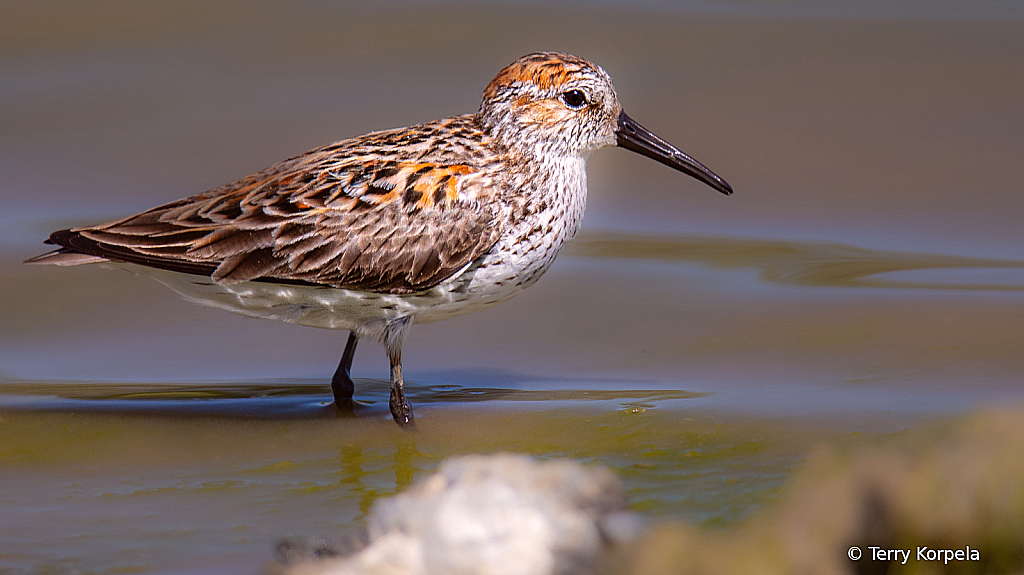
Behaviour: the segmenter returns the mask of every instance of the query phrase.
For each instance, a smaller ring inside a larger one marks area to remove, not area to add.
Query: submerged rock
[[[609,470],[566,461],[537,462],[525,455],[462,456],[446,460],[437,471],[404,493],[378,501],[371,510],[366,531],[367,543],[361,550],[343,555],[320,540],[305,546],[293,542],[280,550],[286,560],[302,559],[285,570],[290,575],[394,574],[421,575],[445,574],[530,575],[593,573],[604,549],[614,543],[632,539],[642,531],[640,519],[626,511],[626,500],[618,479]]]

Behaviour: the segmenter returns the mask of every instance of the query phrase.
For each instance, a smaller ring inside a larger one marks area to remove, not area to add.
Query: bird
[[[586,163],[593,150],[618,145],[685,173],[728,196],[733,191],[728,183],[705,166],[640,125],[623,111],[609,75],[598,65],[564,52],[537,52],[522,56],[501,70],[486,87],[477,112],[346,139],[294,156],[240,180],[112,222],[54,231],[45,242],[59,247],[24,263],[70,265],[104,262],[143,267],[190,300],[247,315],[350,332],[331,385],[336,406],[352,408],[354,388],[350,370],[359,339],[370,338],[382,343],[390,362],[390,413],[401,427],[413,427],[415,415],[403,389],[402,352],[410,327],[482,310],[503,302],[535,283],[581,226],[587,197]]]

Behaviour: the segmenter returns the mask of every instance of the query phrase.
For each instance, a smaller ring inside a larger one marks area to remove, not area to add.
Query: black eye
[[[579,109],[587,104],[587,98],[581,90],[574,89],[563,93],[561,96],[562,101],[569,107],[575,109]]]

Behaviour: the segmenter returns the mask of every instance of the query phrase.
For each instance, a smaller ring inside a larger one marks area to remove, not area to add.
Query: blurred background
[[[743,1],[452,2],[9,0],[0,2],[0,419],[0,568],[140,572],[249,572],[271,556],[275,537],[345,529],[381,494],[392,492],[449,454],[509,449],[602,462],[623,474],[637,509],[701,524],[726,524],[743,519],[771,498],[816,441],[852,433],[886,433],[993,404],[1021,403],[1024,366],[1024,5],[1015,2]],[[375,343],[362,344],[353,372],[366,412],[353,420],[334,419],[325,394],[347,334],[238,317],[189,304],[150,278],[93,266],[62,268],[21,265],[54,229],[109,221],[226,183],[312,148],[359,134],[475,111],[484,87],[498,70],[522,54],[542,50],[570,51],[607,69],[627,113],[731,182],[737,193],[727,198],[689,178],[625,150],[601,150],[589,161],[590,200],[582,234],[535,287],[495,310],[413,329],[403,360],[422,428],[413,438],[397,435],[386,414],[387,359]]]

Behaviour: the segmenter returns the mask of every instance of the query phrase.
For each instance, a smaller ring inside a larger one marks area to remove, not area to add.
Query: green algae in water
[[[135,496],[152,495],[155,508],[169,503],[160,498],[161,488],[172,488],[178,494],[221,492],[228,507],[237,506],[243,515],[260,516],[259,506],[251,507],[244,500],[246,493],[259,492],[295,508],[322,514],[325,502],[343,502],[332,512],[338,517],[362,515],[374,498],[394,492],[450,455],[507,451],[531,454],[543,458],[568,458],[611,466],[624,479],[636,508],[649,514],[676,516],[698,522],[728,522],[743,516],[778,486],[797,459],[803,442],[785,431],[742,422],[726,423],[658,406],[677,402],[686,392],[631,393],[616,403],[608,391],[578,392],[601,398],[598,408],[564,406],[561,392],[550,403],[531,397],[532,410],[468,409],[477,402],[422,405],[416,433],[401,433],[387,418],[383,402],[357,418],[336,418],[318,404],[305,407],[313,417],[280,419],[269,413],[281,405],[267,404],[266,390],[250,390],[250,398],[238,404],[241,387],[232,394],[191,395],[182,403],[179,394],[140,389],[136,392],[104,390],[101,411],[79,412],[57,401],[47,409],[4,409],[0,444],[0,473],[42,484],[72,480],[80,472],[95,485],[118,484],[126,476],[136,476]],[[237,417],[204,414],[202,403],[229,402]],[[152,403],[167,402],[169,409],[152,413],[135,409],[140,397]],[[650,407],[639,409],[630,403],[643,396]],[[161,478],[150,486],[146,478],[154,475]],[[308,398],[297,394],[292,401],[303,403]],[[166,482],[167,471],[179,481]],[[229,501],[235,491],[240,500]]]

